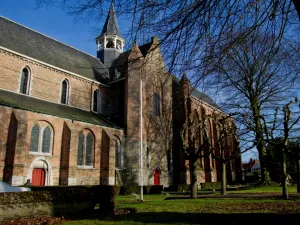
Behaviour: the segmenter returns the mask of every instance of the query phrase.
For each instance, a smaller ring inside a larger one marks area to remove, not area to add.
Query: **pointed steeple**
[[[106,34],[107,35],[114,35],[121,36],[120,33],[116,16],[114,8],[114,4],[112,0],[109,12],[107,16],[106,21],[103,27],[101,34],[102,35]]]
[[[110,67],[123,51],[124,46],[125,44],[125,40],[121,37],[118,25],[114,8],[114,4],[112,0],[109,12],[107,16],[106,21],[103,27],[102,33],[96,39],[96,43],[98,47],[97,56],[104,64],[105,66]]]
[[[181,78],[181,81],[189,82],[189,80],[187,76],[186,72],[184,72]]]
[[[189,80],[187,75],[186,72],[184,72],[180,80],[180,82],[179,82],[181,87],[183,91],[186,95],[190,94],[190,80]]]

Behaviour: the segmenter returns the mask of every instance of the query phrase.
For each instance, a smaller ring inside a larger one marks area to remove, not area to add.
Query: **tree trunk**
[[[226,191],[226,185],[227,187],[226,179],[227,181],[226,176],[226,162],[223,162],[222,160],[222,171],[221,186],[221,193],[222,195],[226,195],[227,194]]]
[[[257,143],[257,148],[259,155],[260,164],[261,168],[261,184],[267,185],[271,183],[271,178],[270,180],[269,172],[265,163],[266,149],[264,141],[264,133],[263,128],[260,117],[260,108],[259,108],[257,99],[254,96],[251,100],[251,108],[252,108],[255,125],[255,131],[254,129],[255,135],[255,140]]]
[[[190,171],[191,177],[190,194],[190,198],[196,199],[197,197],[197,161],[193,160],[190,160]]]
[[[297,193],[300,193],[300,159],[298,155],[297,162]]]
[[[288,178],[286,168],[286,155],[283,149],[282,162],[282,196],[284,199],[288,199],[288,195],[287,178]]]

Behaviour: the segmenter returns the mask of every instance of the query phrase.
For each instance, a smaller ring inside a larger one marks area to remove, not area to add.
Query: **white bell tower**
[[[125,40],[121,37],[115,13],[114,6],[113,2],[112,1],[110,8],[107,18],[100,36],[99,35],[96,39],[97,47],[97,57],[103,62],[105,66],[110,67],[115,59],[123,52],[124,44],[125,44]]]

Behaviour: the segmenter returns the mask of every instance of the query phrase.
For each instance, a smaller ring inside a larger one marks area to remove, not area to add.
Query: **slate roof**
[[[115,12],[114,7],[114,5],[112,1],[109,12],[107,16],[106,21],[104,25],[103,29],[100,36],[104,34],[109,35],[116,35],[120,37],[121,37]]]
[[[78,50],[39,33],[0,16],[0,46],[4,47],[27,56],[54,66],[77,74],[87,78],[105,83],[108,76],[108,70],[99,59]]]
[[[242,163],[242,167],[244,170],[251,169],[252,169],[252,166],[253,168],[255,164],[258,165],[260,164],[260,161],[256,159],[252,160],[254,159],[250,159],[249,162],[245,163]]]
[[[201,100],[210,105],[222,111],[223,111],[221,107],[216,103],[207,95],[196,88],[191,87],[192,91],[191,90],[191,95],[196,98]],[[179,85],[179,78],[178,78],[174,75],[172,75],[174,81],[176,85]],[[188,79],[186,74],[184,72],[183,77],[184,79]]]
[[[0,89],[0,105],[7,106],[18,109],[21,109],[43,114],[55,116],[68,119],[73,120],[89,123],[102,126],[114,128],[119,129],[119,127],[115,125],[106,119],[102,116],[91,112],[76,108],[60,104],[49,102],[31,97],[26,95],[19,94],[3,90]]]
[[[195,88],[193,89],[192,90],[191,95],[203,101],[216,108],[220,110],[222,110],[220,106],[213,101],[209,96]]]

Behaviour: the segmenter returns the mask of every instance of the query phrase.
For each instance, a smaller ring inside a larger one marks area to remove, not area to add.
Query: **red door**
[[[32,185],[35,186],[44,186],[45,184],[45,170],[43,169],[35,168],[37,169],[33,169],[32,176]]]
[[[155,169],[154,174],[154,185],[160,185],[160,173],[159,169]]]

